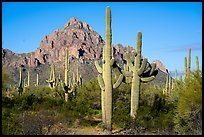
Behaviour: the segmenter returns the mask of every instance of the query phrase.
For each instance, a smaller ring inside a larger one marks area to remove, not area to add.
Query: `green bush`
[[[130,119],[130,90],[131,88],[129,84],[122,83],[117,89],[113,89],[113,115],[112,120],[114,125],[116,125],[121,128],[128,128],[129,125],[131,120]]]
[[[180,93],[177,107],[176,112],[176,114],[174,118],[175,127],[175,131],[179,134],[185,134],[189,135],[198,134],[202,134],[202,77],[200,73],[192,73],[191,77],[189,78],[184,82],[183,83],[183,88],[180,89]]]
[[[73,101],[75,102],[75,108],[72,108],[76,111],[83,115],[90,115],[96,113],[92,110],[97,110],[101,109],[100,102],[101,97],[100,96],[100,87],[99,87],[97,79],[93,79],[85,83],[78,89],[76,93],[76,97]]]
[[[167,130],[172,133],[174,124],[173,121],[173,119],[175,107],[176,104],[171,103],[173,102],[168,102],[167,98],[166,96],[162,94],[162,88],[158,88],[150,84],[144,83],[146,84],[143,83],[141,87],[140,99],[139,104],[139,108],[137,112],[137,116],[134,122],[133,120],[132,123],[131,128],[137,129],[141,127],[151,131],[152,130],[157,130],[159,129],[161,131]]]

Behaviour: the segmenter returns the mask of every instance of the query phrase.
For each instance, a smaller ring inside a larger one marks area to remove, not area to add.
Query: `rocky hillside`
[[[63,79],[64,73],[64,66],[65,48],[68,47],[69,54],[69,58],[71,65],[70,76],[75,70],[75,66],[78,62],[80,73],[85,81],[97,76],[97,72],[94,65],[94,60],[100,60],[102,56],[102,48],[105,42],[102,38],[97,32],[93,30],[91,26],[84,22],[74,17],[64,24],[64,28],[61,28],[56,30],[50,34],[45,36],[41,41],[39,47],[34,52],[28,53],[18,54],[14,53],[8,49],[2,49],[2,65],[10,74],[12,78],[12,84],[17,84],[19,77],[19,67],[23,67],[23,78],[26,78],[26,70],[29,69],[31,70],[31,82],[35,82],[36,74],[39,73],[40,84],[46,84],[44,80],[49,78],[50,65],[53,63],[55,65],[56,75],[57,76],[60,74]],[[115,58],[120,64],[124,63],[124,55],[128,48],[120,44],[116,45],[113,45],[113,54]],[[154,60],[163,75],[167,73],[165,66],[158,60]],[[128,47],[131,52],[134,47]]]

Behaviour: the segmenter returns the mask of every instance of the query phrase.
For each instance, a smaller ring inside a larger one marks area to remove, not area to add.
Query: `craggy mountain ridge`
[[[65,48],[68,47],[70,65],[71,65],[69,76],[71,77],[73,72],[76,73],[75,67],[78,62],[79,67],[79,71],[82,76],[84,81],[86,81],[97,76],[97,72],[93,62],[96,60],[101,60],[102,54],[102,48],[105,44],[105,42],[102,38],[90,25],[85,22],[83,22],[78,19],[74,17],[64,24],[64,28],[57,29],[50,34],[45,36],[40,42],[39,46],[34,52],[19,54],[13,52],[8,49],[2,49],[2,68],[6,69],[6,71],[10,73],[11,79],[11,84],[17,84],[19,79],[19,67],[23,67],[23,79],[26,79],[26,70],[30,69],[31,73],[31,83],[35,82],[37,73],[40,75],[39,80],[40,84],[46,84],[45,80],[49,78],[50,69],[50,65],[53,63],[55,66],[56,76],[61,75],[62,81],[64,77],[64,66]],[[116,45],[113,45],[113,55],[119,64],[124,63],[125,59],[125,53],[127,50],[131,51],[135,49],[131,46],[126,47],[120,44]],[[155,62],[159,71],[159,73],[156,78],[153,82],[158,83],[164,83],[165,74],[168,73],[164,65],[158,59],[154,61]]]

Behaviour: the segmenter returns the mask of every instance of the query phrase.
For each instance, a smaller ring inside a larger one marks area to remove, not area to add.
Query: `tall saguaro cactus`
[[[172,77],[171,78],[170,74],[166,74],[166,86],[164,90],[163,88],[163,94],[166,94],[164,93],[169,94],[170,94],[172,90],[174,87],[174,85]]]
[[[138,110],[139,102],[139,97],[141,82],[148,82],[154,79],[158,72],[156,69],[156,65],[155,63],[151,63],[151,65],[149,65],[146,58],[143,59],[141,63],[141,57],[142,39],[142,33],[140,32],[138,32],[137,37],[137,41],[136,52],[133,53],[134,57],[134,66],[130,58],[130,55],[127,51],[126,56],[127,64],[131,72],[123,71],[123,74],[127,77],[132,77],[131,95],[131,110],[130,114],[133,119],[135,119],[137,113],[135,112]],[[148,70],[147,69],[148,67],[152,68]]]
[[[67,47],[65,53],[66,53],[65,60],[65,73],[63,86],[65,94],[65,100],[67,103],[68,99],[68,93],[71,93],[76,90],[77,86],[76,82],[74,80],[72,84],[71,81],[68,81],[68,74],[70,69],[69,64],[68,49]]]
[[[175,80],[177,80],[178,75],[177,68],[175,71]]]
[[[111,14],[110,7],[107,7],[106,10],[106,36],[105,34],[106,43],[103,49],[103,53],[102,68],[100,67],[98,62],[96,61],[95,60],[95,65],[97,70],[99,74],[98,77],[98,81],[101,89],[102,113],[103,119],[107,130],[109,134],[111,134],[112,128],[112,120],[111,122],[112,116],[112,90],[113,88],[117,88],[122,82],[123,76],[123,74],[121,74],[115,84],[112,84],[112,68],[115,62],[114,58],[112,58],[112,50],[111,45],[112,41],[111,22]],[[102,73],[102,77],[101,75]]]
[[[27,74],[28,72],[28,78],[27,85],[29,88],[30,84],[30,71],[28,70]]]
[[[64,79],[65,85],[66,86],[68,86],[68,79],[69,65],[69,60],[68,53],[68,49],[66,46],[66,50],[65,63],[65,77],[64,75],[65,79],[64,77],[65,81]]]
[[[47,80],[46,81],[48,84],[49,82],[49,87],[51,88],[55,88],[56,81],[55,76],[55,71],[54,64],[51,64],[50,78]]]
[[[21,66],[20,69],[20,75],[18,89],[19,95],[22,95],[23,90],[23,86],[22,73]]]
[[[39,77],[37,73],[36,80],[35,86],[38,86],[39,84]]]
[[[187,73],[187,77],[191,76],[190,75],[191,61],[191,48],[189,48],[188,51],[188,64]]]
[[[170,78],[169,80],[169,75],[167,73],[166,78],[166,89],[165,87],[166,91],[165,89],[166,93],[169,93],[170,88],[169,85]]]
[[[105,104],[106,108],[105,112],[106,122],[107,125],[106,126],[107,130],[110,131],[112,130],[112,125],[111,121],[112,115],[112,83],[111,74],[112,76],[111,67],[111,63],[110,65],[112,52],[111,49],[112,40],[111,23],[111,14],[110,7],[107,7],[106,12],[106,33],[105,38],[106,42],[104,51],[105,53],[104,66],[105,72],[103,72],[104,74],[105,93]]]
[[[198,56],[196,56],[196,70],[197,74],[199,70],[199,63]]]
[[[28,69],[27,74],[27,85],[26,83],[26,79],[24,79],[24,88],[26,88],[30,86],[30,71]]]
[[[82,77],[79,73],[79,66],[77,61],[77,73],[76,71],[77,75],[76,73],[77,77],[77,85],[80,86],[82,85]]]
[[[184,79],[188,78],[187,77],[187,57],[185,57],[184,60]]]

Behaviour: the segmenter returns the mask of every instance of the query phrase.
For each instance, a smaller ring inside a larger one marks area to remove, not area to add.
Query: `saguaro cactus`
[[[27,74],[27,85],[26,82],[26,77],[24,80],[24,88],[26,88],[30,86],[30,71],[28,69]]]
[[[38,73],[36,77],[36,82],[35,86],[38,86],[39,84],[39,80]]]
[[[171,76],[169,75],[171,74],[166,74],[166,86],[164,90],[163,88],[163,94],[170,94],[172,89],[173,89],[173,80]]]
[[[19,95],[22,95],[23,90],[23,86],[22,73],[21,66],[20,68],[20,76],[19,80],[18,91]]]
[[[191,48],[189,48],[188,51],[188,64],[187,73],[187,77],[191,76],[190,75],[191,61]]]
[[[65,63],[65,77],[64,75],[65,79],[64,77],[65,81],[64,79],[65,85],[66,86],[68,86],[68,79],[69,65],[69,60],[68,53],[68,49],[66,46],[66,50]]]
[[[66,52],[64,53],[66,53],[65,60],[65,75],[64,80],[65,78],[63,85],[64,90],[65,94],[65,100],[67,103],[68,99],[68,93],[71,93],[76,90],[77,86],[76,82],[77,81],[73,80],[73,83],[70,82],[72,81],[68,81],[68,78],[69,68],[70,70],[69,65],[69,61],[68,52],[68,48],[66,48]],[[73,78],[73,79],[75,79],[74,75]]]
[[[139,97],[141,82],[148,82],[154,79],[156,75],[158,72],[156,69],[155,71],[156,65],[155,63],[151,63],[151,65],[149,65],[146,58],[143,59],[141,63],[141,57],[142,39],[142,33],[140,32],[138,32],[137,37],[137,43],[136,52],[133,53],[134,59],[134,64],[133,66],[131,59],[130,60],[130,55],[127,51],[126,56],[127,64],[131,72],[125,71],[123,71],[123,74],[127,77],[132,77],[131,95],[131,110],[130,114],[133,119],[135,119],[136,115],[136,112],[138,108],[139,104]],[[147,70],[148,69],[146,68],[150,67],[151,69]]]
[[[29,88],[30,84],[30,71],[28,69],[27,74],[28,72],[28,78],[27,85]]]
[[[169,75],[167,73],[166,78],[166,89],[165,87],[166,91],[165,89],[166,93],[169,93]]]
[[[187,77],[187,58],[185,56],[184,61],[184,81]]]
[[[79,73],[79,69],[78,62],[77,63],[77,73],[76,71],[77,75],[77,85],[80,86],[82,85],[82,77]]]
[[[196,56],[196,73],[200,72],[199,71],[199,63],[198,56]]]
[[[112,50],[111,45],[112,41],[111,22],[111,14],[110,7],[107,7],[106,10],[106,36],[105,34],[106,43],[103,50],[103,59],[102,64],[103,62],[102,69],[99,65],[97,61],[95,61],[95,65],[97,69],[99,74],[98,77],[98,81],[101,89],[102,113],[105,111],[105,116],[104,114],[101,115],[106,117],[102,119],[105,119],[105,123],[104,121],[107,130],[109,134],[111,134],[112,128],[112,120],[111,122],[112,116],[112,90],[113,88],[117,88],[122,82],[123,76],[123,74],[120,75],[118,79],[114,85],[112,85],[112,68],[115,62],[115,61],[112,57]],[[104,108],[103,110],[103,106],[104,104]],[[102,73],[102,77],[101,75]]]
[[[175,73],[175,80],[177,80],[178,73],[176,68]]]
[[[55,76],[55,71],[54,64],[51,64],[50,78],[47,80],[46,81],[48,84],[49,82],[49,87],[51,88],[55,88],[56,81]]]

